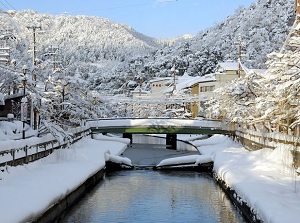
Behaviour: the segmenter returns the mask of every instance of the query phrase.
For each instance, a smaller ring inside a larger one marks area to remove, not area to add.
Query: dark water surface
[[[187,222],[194,222],[213,223],[217,222],[234,223],[245,222],[237,210],[231,203],[225,194],[208,174],[195,172],[186,171],[164,172],[148,170],[134,170],[132,171],[125,171],[115,172],[105,176],[105,179],[90,192],[62,219],[58,222],[64,223],[68,222],[73,223],[106,222],[120,222],[124,223],[129,222],[176,222],[180,223]]]

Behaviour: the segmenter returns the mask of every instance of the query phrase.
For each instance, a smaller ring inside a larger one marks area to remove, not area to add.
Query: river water
[[[213,180],[209,174],[187,171],[164,172],[149,170],[118,171],[105,176],[104,180],[94,189],[85,196],[60,222],[63,223],[85,223],[92,222],[96,223],[105,222],[120,222],[124,223],[135,222],[176,222],[180,223],[185,222],[192,222],[215,223],[219,222],[232,223],[236,223],[245,222],[242,217],[224,193]]]
[[[191,223],[195,222],[208,223],[240,223],[245,222],[237,209],[208,173],[202,173],[190,171],[155,171],[149,168],[149,166],[155,166],[162,160],[167,158],[195,154],[200,154],[195,148],[190,148],[189,145],[177,145],[181,148],[179,151],[166,149],[165,140],[154,137],[146,137],[136,136],[134,139],[135,143],[128,147],[122,155],[131,159],[133,165],[140,168],[133,170],[129,170],[110,173],[105,175],[104,179],[91,191],[74,206],[59,222],[62,223],[116,223],[149,222],[153,223],[158,222]]]

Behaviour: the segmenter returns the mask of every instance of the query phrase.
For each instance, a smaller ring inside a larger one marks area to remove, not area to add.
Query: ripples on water
[[[99,184],[78,203],[60,222],[64,223],[68,222],[72,223],[107,222],[174,222],[198,222],[209,223],[222,222],[239,223],[244,221],[236,209],[225,195],[223,191],[219,188],[208,174],[187,171],[177,172],[163,172],[148,170],[138,170],[134,171],[121,171],[106,175],[104,180]]]

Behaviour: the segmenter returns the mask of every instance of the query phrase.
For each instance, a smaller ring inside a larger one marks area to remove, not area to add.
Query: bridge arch
[[[115,119],[105,119],[89,120],[87,123],[93,133],[121,133],[126,137],[130,139],[132,134],[167,134],[166,143],[174,149],[176,149],[177,134],[208,134],[206,135],[221,134],[229,135],[233,133],[223,129],[220,122],[213,120],[201,119],[203,120],[182,119],[160,118],[149,118],[145,119],[137,118],[119,118]]]

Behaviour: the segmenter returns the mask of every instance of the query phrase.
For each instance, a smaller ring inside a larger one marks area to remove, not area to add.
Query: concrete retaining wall
[[[226,182],[217,177],[217,176],[214,172],[214,178],[218,184],[222,189],[229,197],[230,199],[237,207],[241,212],[245,219],[246,218],[249,222],[254,223],[262,223],[263,221],[257,218],[256,214],[252,211],[251,207],[250,207],[244,202],[242,200],[238,194],[237,195],[236,191],[227,186]]]
[[[81,197],[90,190],[101,180],[102,180],[105,173],[105,169],[102,169],[89,178],[82,184],[77,187],[77,189],[68,194],[68,195],[50,206],[49,209],[35,220],[32,222],[37,223],[47,223],[54,222],[63,216],[65,212],[69,210],[74,204],[76,204]]]

